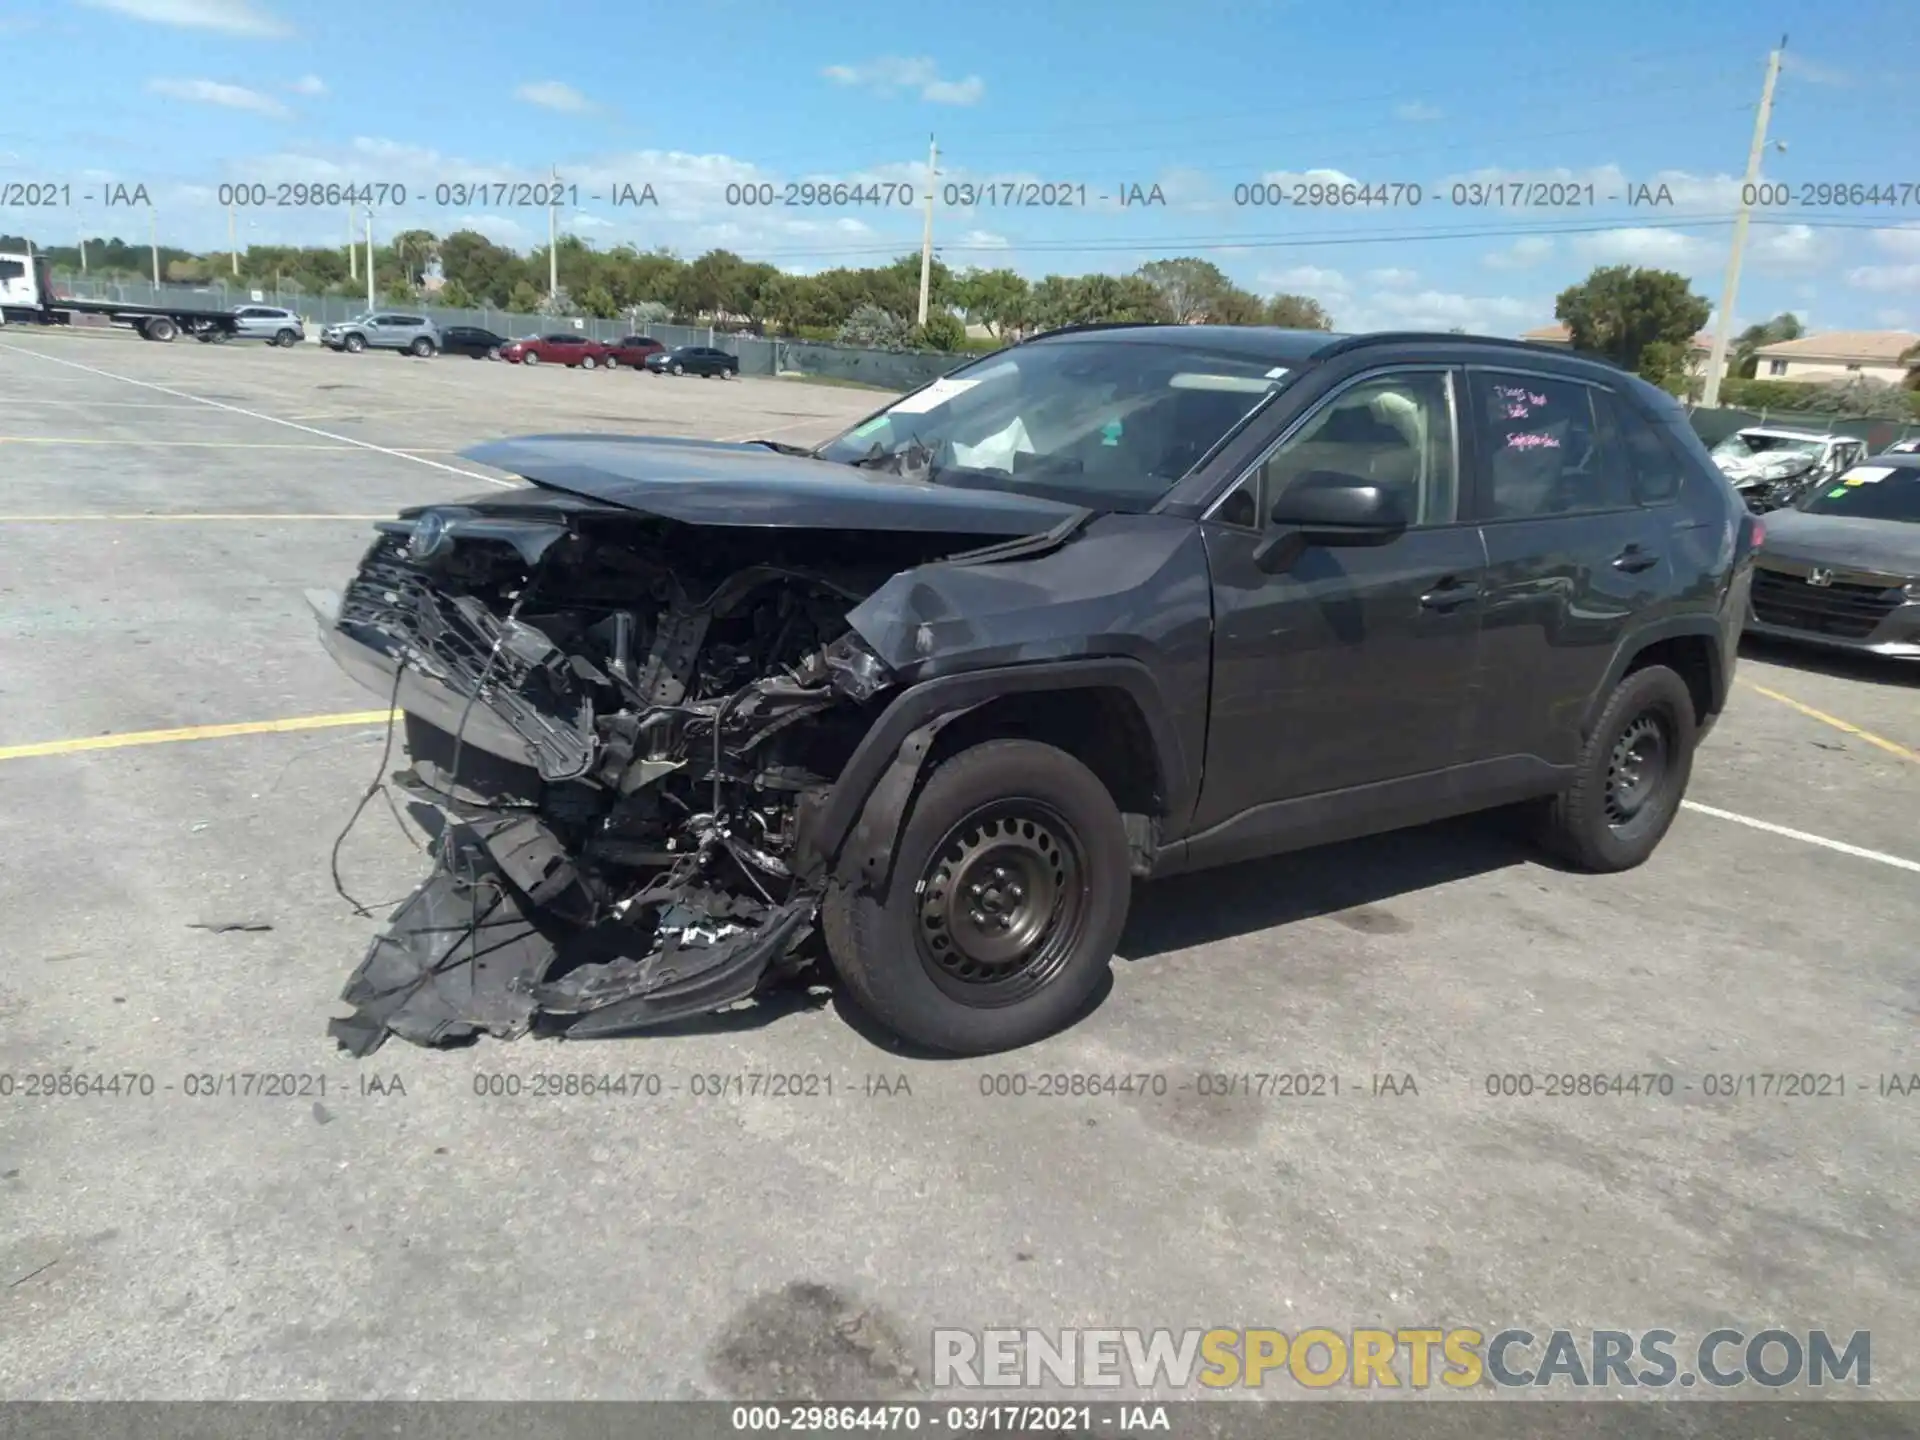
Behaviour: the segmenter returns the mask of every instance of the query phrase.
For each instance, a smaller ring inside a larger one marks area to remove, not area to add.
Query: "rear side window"
[[[1623,459],[1602,405],[1606,402],[1592,387],[1567,378],[1482,370],[1471,375],[1473,404],[1482,437],[1489,486],[1488,509],[1492,519],[1532,518],[1629,508],[1635,504]]]
[[[24,262],[11,260],[0,260],[0,281],[7,281],[24,279],[26,274],[26,267]]]
[[[1670,503],[1679,497],[1684,480],[1684,468],[1681,460],[1658,428],[1648,422],[1628,403],[1616,397],[1610,401],[1617,432],[1623,444],[1632,492],[1639,503],[1650,506]]]

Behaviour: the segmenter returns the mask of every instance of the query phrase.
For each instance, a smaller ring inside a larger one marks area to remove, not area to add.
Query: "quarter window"
[[[1634,496],[1642,505],[1658,505],[1670,502],[1679,496],[1683,480],[1683,467],[1668,442],[1630,406],[1616,397],[1609,403],[1624,446]]]
[[[1529,518],[1624,508],[1635,504],[1624,466],[1596,405],[1596,391],[1574,380],[1484,370],[1473,375],[1475,403],[1485,440],[1490,519]]]
[[[1337,394],[1260,464],[1261,512],[1268,513],[1289,487],[1311,472],[1330,472],[1364,478],[1401,492],[1404,508],[1415,526],[1442,526],[1457,519],[1457,483],[1450,376],[1441,371],[1408,371],[1370,377]]]

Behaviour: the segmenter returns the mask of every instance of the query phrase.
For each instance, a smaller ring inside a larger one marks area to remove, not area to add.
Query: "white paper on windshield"
[[[943,378],[898,402],[889,410],[888,414],[917,414],[924,413],[951,400],[975,386],[979,381],[972,379],[951,379]]]
[[[1848,471],[1841,477],[1844,483],[1851,485],[1873,483],[1883,480],[1896,472],[1894,467],[1868,466],[1856,466]]]
[[[1017,417],[1009,426],[973,447],[956,443],[952,446],[956,464],[967,469],[1012,471],[1015,455],[1021,453],[1032,454],[1036,452],[1021,418]]]

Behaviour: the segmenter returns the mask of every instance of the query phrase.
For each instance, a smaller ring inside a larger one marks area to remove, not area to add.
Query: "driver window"
[[[1340,393],[1270,455],[1259,468],[1263,513],[1268,513],[1290,485],[1309,472],[1328,471],[1365,478],[1401,490],[1406,512],[1417,527],[1451,524],[1457,517],[1457,487],[1450,380],[1445,372],[1411,371],[1371,377]]]

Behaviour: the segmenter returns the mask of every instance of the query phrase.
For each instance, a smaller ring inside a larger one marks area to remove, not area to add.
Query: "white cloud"
[[[328,88],[320,76],[309,74],[292,83],[288,88],[299,94],[309,96],[325,96],[328,92]]]
[[[1368,271],[1368,279],[1378,285],[1391,288],[1404,288],[1418,281],[1418,273],[1409,269],[1394,267],[1387,267]]]
[[[1444,118],[1444,111],[1418,100],[1399,104],[1394,111],[1397,118],[1406,121],[1420,123],[1433,122]]]
[[[1444,331],[1457,328],[1472,333],[1507,335],[1539,322],[1542,303],[1511,296],[1477,296],[1429,289],[1417,292],[1383,291],[1363,297],[1334,316],[1339,327],[1348,330],[1394,329]]]
[[[78,0],[81,4],[122,14],[139,20],[182,28],[211,30],[234,35],[269,38],[289,35],[292,29],[276,16],[261,10],[247,0]]]
[[[1299,184],[1361,184],[1355,177],[1339,170],[1330,168],[1316,168],[1303,171],[1280,170],[1266,172],[1260,176],[1261,183],[1286,188]]]
[[[1847,271],[1846,283],[1854,288],[1875,292],[1893,292],[1920,289],[1920,262],[1887,266],[1860,266]]]
[[[146,87],[150,92],[170,98],[243,110],[274,117],[282,117],[289,113],[286,106],[269,95],[243,87],[206,80],[153,79]]]
[[[1571,248],[1584,258],[1600,264],[1625,264],[1660,268],[1691,267],[1707,263],[1716,247],[1703,238],[1677,230],[1640,227],[1622,227],[1572,238]]]
[[[515,98],[530,104],[567,113],[581,113],[592,108],[591,103],[580,91],[563,82],[550,80],[520,84],[514,91]]]
[[[1256,277],[1258,283],[1271,291],[1305,294],[1314,298],[1343,297],[1351,294],[1351,285],[1343,273],[1338,270],[1310,265],[1300,265],[1278,271],[1262,272]]]
[[[959,246],[970,249],[1005,249],[1009,243],[1006,237],[991,231],[974,229],[966,232],[960,237]]]
[[[1909,311],[1892,308],[1875,311],[1875,321],[1881,326],[1893,329],[1904,329],[1909,327],[1913,318]]]
[[[916,91],[921,99],[930,103],[965,106],[977,103],[984,93],[986,83],[979,75],[971,75],[959,80],[943,79],[931,58],[887,56],[863,63],[830,65],[822,70],[822,76],[840,85],[863,88],[889,99],[905,91]]]
[[[1513,270],[1530,268],[1540,263],[1555,250],[1553,240],[1543,236],[1521,236],[1508,249],[1486,253],[1482,258],[1482,264],[1489,269],[1502,270]]]
[[[1853,82],[1850,73],[1809,59],[1797,52],[1787,51],[1782,54],[1782,72],[1806,82],[1817,85],[1848,86]]]
[[[1754,227],[1746,254],[1759,268],[1780,271],[1807,270],[1825,266],[1833,257],[1837,248],[1830,236],[1808,225],[1796,223],[1774,227]]]
[[[1871,238],[1878,247],[1888,253],[1899,257],[1920,259],[1920,224],[1871,231]]]

